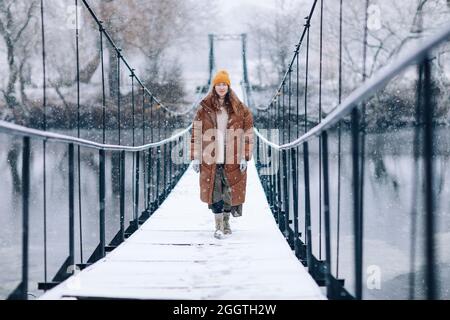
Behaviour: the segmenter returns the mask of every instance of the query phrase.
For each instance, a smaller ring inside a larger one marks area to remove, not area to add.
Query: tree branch
[[[23,32],[27,27],[30,21],[32,16],[32,12],[34,8],[36,3],[33,1],[30,6],[28,10],[26,20],[24,24],[19,31],[14,39],[14,43],[16,43],[20,38]]]

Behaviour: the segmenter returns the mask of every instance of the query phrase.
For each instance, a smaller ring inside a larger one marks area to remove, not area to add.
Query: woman
[[[228,234],[232,233],[230,226],[230,213],[236,217],[242,215],[242,205],[245,199],[247,172],[246,174],[247,162],[252,158],[253,138],[253,119],[249,108],[242,103],[231,88],[231,83],[228,73],[224,70],[220,70],[213,79],[211,92],[202,100],[194,118],[191,140],[191,160],[193,160],[193,168],[196,172],[200,172],[200,200],[206,202],[214,214],[215,220],[215,229],[214,236],[219,239]]]

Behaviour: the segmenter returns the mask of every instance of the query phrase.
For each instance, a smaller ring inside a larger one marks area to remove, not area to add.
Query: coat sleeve
[[[247,107],[245,108],[244,119],[244,142],[245,160],[250,161],[252,157],[253,149],[254,138],[253,125],[253,117],[251,112],[249,108]]]
[[[201,144],[202,128],[202,124],[201,111],[202,107],[201,106],[197,109],[192,126],[191,138],[190,147],[190,159],[193,160],[199,160],[201,163]]]

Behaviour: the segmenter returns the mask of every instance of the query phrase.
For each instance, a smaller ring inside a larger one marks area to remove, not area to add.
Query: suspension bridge
[[[87,1],[80,2],[98,29],[98,53],[100,57],[102,87],[100,141],[80,137],[80,60],[78,26],[75,34],[77,69],[77,137],[48,131],[46,116],[47,103],[45,34],[44,23],[44,1],[41,2],[43,79],[43,128],[29,128],[4,121],[0,121],[0,134],[20,140],[21,167],[20,182],[21,224],[15,232],[20,234],[16,255],[20,265],[15,287],[8,295],[8,299],[27,299],[38,288],[41,299],[308,299],[363,299],[369,292],[368,269],[376,286],[378,269],[365,260],[389,261],[385,274],[397,268],[408,269],[408,277],[402,282],[406,287],[406,297],[435,299],[443,295],[439,285],[443,268],[437,255],[443,239],[437,231],[439,211],[434,158],[436,153],[433,114],[436,102],[433,98],[433,54],[450,40],[450,24],[443,28],[369,78],[364,78],[360,86],[344,97],[342,87],[342,47],[339,48],[338,97],[335,108],[324,117],[322,109],[322,63],[325,56],[322,43],[323,1],[313,2],[291,60],[279,85],[269,98],[251,83],[247,65],[247,35],[209,35],[209,78],[198,89],[194,104],[182,110],[166,105],[141,80]],[[242,64],[241,99],[253,110],[255,121],[255,142],[253,159],[248,166],[248,199],[244,205],[244,216],[231,220],[233,235],[223,240],[213,239],[212,213],[198,198],[198,177],[189,167],[188,145],[193,114],[202,98],[211,88],[211,79],[216,69],[214,43],[223,40],[242,41]],[[415,106],[411,171],[403,171],[413,181],[410,231],[397,224],[399,232],[411,235],[406,254],[380,249],[381,243],[372,240],[367,222],[382,218],[395,225],[395,217],[380,214],[376,217],[369,216],[366,198],[373,196],[367,182],[369,121],[365,118],[371,99],[408,71],[413,73],[417,79],[412,98]],[[117,67],[116,78],[117,137],[110,138],[106,114],[111,103],[106,94],[103,49],[109,45],[116,54]],[[52,225],[49,199],[49,164],[64,161],[65,186],[64,207],[56,209],[65,227]],[[121,122],[125,98],[121,91],[121,72],[129,74],[130,93],[126,105],[131,108],[131,122]],[[318,40],[320,51],[318,74],[313,75],[309,55],[311,38]],[[56,269],[50,265],[52,251],[63,250],[65,257]],[[32,218],[35,211],[42,211],[43,228],[38,227]],[[39,193],[44,201],[42,209],[33,205],[30,199]],[[41,241],[29,242],[35,228],[43,235]],[[91,171],[83,164],[87,157],[97,168]],[[87,213],[88,203],[94,203],[98,211]],[[342,38],[342,1],[338,31]],[[119,213],[113,220],[108,220],[108,210]],[[42,261],[43,272],[37,272],[36,261]],[[115,178],[117,197],[111,196]],[[116,177],[106,169],[117,167]],[[182,128],[175,134],[166,128]],[[43,178],[35,181],[38,171],[43,173]],[[36,153],[42,154],[42,161],[36,160]],[[319,103],[311,103],[311,94]]]

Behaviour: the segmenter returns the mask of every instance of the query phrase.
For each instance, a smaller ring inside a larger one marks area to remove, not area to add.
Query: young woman
[[[251,112],[239,99],[231,88],[231,83],[228,73],[224,70],[220,70],[213,79],[213,88],[201,102],[194,119],[191,140],[191,160],[193,160],[193,168],[196,172],[200,172],[200,200],[206,202],[214,214],[215,222],[215,228],[214,237],[221,239],[226,234],[231,234],[230,221],[230,213],[235,217],[242,216],[242,205],[245,200],[247,173],[246,174],[247,162],[252,158],[253,140],[253,120]]]

